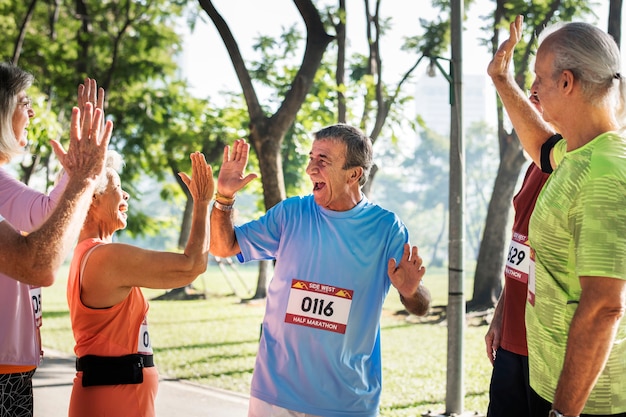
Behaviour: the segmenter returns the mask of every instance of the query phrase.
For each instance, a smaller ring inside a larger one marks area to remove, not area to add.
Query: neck
[[[92,222],[86,221],[80,233],[79,238],[79,242],[86,239],[100,239],[108,243],[112,242],[112,238],[114,231],[110,232],[105,231],[105,230]]]
[[[590,142],[601,134],[611,131],[619,130],[619,124],[615,118],[613,110],[605,106],[595,107],[587,105],[579,109],[572,108],[571,117],[568,117],[561,129],[557,129],[567,141],[567,150],[570,151],[580,148]]]

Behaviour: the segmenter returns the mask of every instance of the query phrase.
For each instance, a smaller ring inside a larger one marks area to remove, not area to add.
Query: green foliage
[[[195,143],[188,138],[195,134],[207,137],[206,131],[197,127],[203,120],[188,120],[206,109],[196,102],[181,104],[181,98],[190,96],[185,86],[177,81],[177,64],[175,60],[181,49],[182,41],[175,28],[188,6],[185,1],[155,0],[148,2],[129,0],[102,1],[87,0],[83,2],[60,1],[54,4],[38,2],[25,28],[24,39],[21,49],[14,51],[19,30],[26,18],[27,2],[0,2],[0,23],[6,40],[0,48],[1,59],[10,60],[19,51],[19,65],[36,76],[35,94],[28,92],[36,98],[35,109],[38,115],[29,128],[32,149],[45,161],[49,155],[47,143],[50,138],[60,138],[66,140],[71,106],[76,104],[76,86],[87,76],[94,78],[107,90],[106,115],[114,121],[115,127],[112,145],[124,155],[127,163],[123,176],[124,186],[135,196],[141,195],[134,183],[143,172],[162,179],[171,174],[174,169],[164,154],[164,150],[172,152],[170,159],[181,158],[181,169],[188,169],[188,154]],[[129,223],[131,233],[158,229],[155,222],[138,212],[133,212]],[[177,140],[183,138],[186,146],[164,146],[166,139]],[[169,119],[165,116],[180,109],[188,112]],[[148,108],[154,101],[157,106],[172,106],[161,112],[162,108]],[[148,114],[148,110],[154,110],[154,119]],[[38,106],[46,102],[45,110]]]

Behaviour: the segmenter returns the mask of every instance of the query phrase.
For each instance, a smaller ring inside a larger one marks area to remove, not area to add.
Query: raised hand
[[[212,199],[214,192],[214,183],[212,170],[211,166],[207,164],[204,155],[199,152],[195,152],[190,155],[192,166],[192,175],[191,179],[186,173],[181,172],[179,175],[181,179],[187,186],[195,202],[205,201],[208,202]]]
[[[510,23],[510,37],[502,43],[490,62],[487,69],[487,73],[491,78],[498,77],[505,77],[510,75],[510,65],[513,60],[514,49],[520,40],[522,35],[523,17],[524,16],[518,15],[513,22]]]
[[[105,91],[101,86],[98,90],[96,79],[86,78],[83,84],[79,84],[78,89],[77,99],[78,103],[78,107],[83,115],[84,117],[85,104],[91,103],[94,108],[100,109],[104,112]]]
[[[104,171],[104,162],[113,127],[113,123],[109,121],[103,124],[103,113],[101,109],[93,110],[92,103],[86,103],[84,117],[78,107],[74,107],[72,111],[70,130],[70,143],[67,153],[58,141],[51,140],[53,150],[70,177],[78,176],[87,180],[95,180]]]
[[[244,171],[248,161],[250,145],[243,139],[238,139],[232,144],[232,149],[227,145],[224,149],[223,162],[219,174],[217,184],[217,191],[223,196],[227,198],[233,198],[235,193],[241,189],[251,181],[257,177],[257,173],[251,173],[244,176]]]

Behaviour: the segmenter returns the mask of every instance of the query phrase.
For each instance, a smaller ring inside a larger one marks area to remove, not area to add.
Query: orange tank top
[[[75,249],[69,273],[67,292],[70,315],[75,342],[74,352],[79,358],[88,354],[103,356],[121,356],[135,353],[152,354],[152,350],[147,325],[148,304],[139,287],[134,287],[124,301],[107,309],[92,309],[83,304],[80,297],[82,268],[92,249],[107,242],[97,239],[86,239],[79,243]],[[158,386],[158,373],[155,367],[143,368],[144,382],[140,384],[88,387],[82,387],[82,372],[77,372],[74,382],[70,404],[70,417],[83,415],[98,416],[103,415],[154,416],[154,402]]]

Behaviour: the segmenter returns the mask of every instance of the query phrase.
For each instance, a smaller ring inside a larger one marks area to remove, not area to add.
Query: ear
[[[352,183],[356,182],[358,183],[360,179],[363,174],[363,168],[361,167],[355,167],[350,169],[349,176],[349,182]]]
[[[573,90],[575,78],[573,72],[570,70],[564,70],[561,75],[559,82],[559,86],[563,88],[563,93],[568,94]]]

